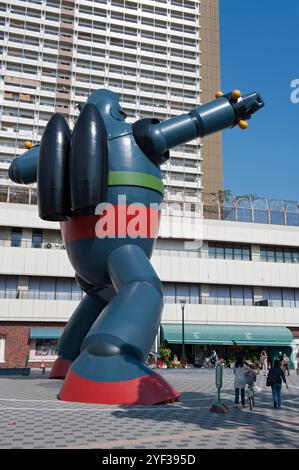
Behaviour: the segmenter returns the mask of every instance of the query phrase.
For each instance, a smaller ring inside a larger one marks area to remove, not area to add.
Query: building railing
[[[291,226],[299,226],[299,203],[296,201],[278,200],[245,196],[243,197],[236,197],[224,202],[217,201],[211,202],[205,202],[203,205],[203,214],[205,219],[244,222]]]
[[[0,290],[0,300],[2,299],[35,300],[44,300],[67,301],[80,301],[84,295],[83,291],[73,292],[58,292],[48,291],[50,292],[44,291],[33,291],[17,289],[7,289],[5,290]]]
[[[214,220],[269,224],[289,226],[299,226],[299,203],[295,201],[290,201],[269,199],[245,197],[235,198],[226,202],[205,202],[201,207],[199,204],[201,211],[197,208],[199,216],[202,210],[204,219],[210,219]],[[18,185],[8,184],[2,184],[0,180],[0,202],[9,203],[29,204],[37,205],[37,191],[36,187],[30,185],[26,187]],[[189,214],[190,210],[186,202],[186,209],[182,208],[182,216],[186,210]],[[6,183],[6,181],[2,180],[2,183]]]
[[[48,242],[50,241],[40,242],[28,240],[24,240],[16,241],[10,238],[8,239],[0,239],[0,247],[4,247],[25,248],[35,248],[40,249],[38,248],[47,249],[65,249],[65,245],[61,242]]]
[[[27,186],[25,187],[21,186],[6,184],[0,184],[0,202],[9,203],[25,204],[29,204],[36,205],[37,203],[37,187]]]

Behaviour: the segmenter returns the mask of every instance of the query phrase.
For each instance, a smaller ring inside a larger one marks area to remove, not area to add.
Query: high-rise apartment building
[[[23,143],[26,138],[38,143],[49,118],[55,111],[63,114],[72,128],[78,114],[77,103],[84,102],[92,90],[104,87],[119,93],[124,108],[131,122],[147,115],[162,119],[188,111],[198,104],[212,98],[214,91],[219,88],[218,0],[103,0],[89,1],[62,0],[4,1],[0,0],[0,37],[1,57],[0,100],[0,177],[4,185],[7,178],[7,169],[12,158],[23,153]],[[199,140],[177,148],[171,152],[171,159],[162,167],[164,178],[166,201],[189,202],[199,202],[204,185],[204,193],[217,191],[222,186],[221,163],[221,148],[219,137],[215,136],[201,146]],[[204,171],[208,174],[202,178],[202,155],[205,155]],[[214,173],[217,181],[212,183]]]

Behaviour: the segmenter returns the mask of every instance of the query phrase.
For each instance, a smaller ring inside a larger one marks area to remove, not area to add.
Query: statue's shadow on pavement
[[[224,390],[226,395],[231,395],[231,399],[224,399],[220,401],[229,407],[229,413],[223,414],[217,414],[210,411],[211,406],[216,400],[216,394],[196,392],[183,392],[176,403],[153,405],[149,407],[139,406],[129,407],[125,406],[120,410],[116,410],[111,414],[119,419],[148,420],[152,422],[157,421],[160,429],[170,425],[173,433],[173,439],[176,440],[175,431],[179,432],[178,439],[184,431],[183,425],[193,425],[200,430],[225,432],[229,436],[230,430],[250,439],[251,445],[257,445],[261,447],[282,446],[298,448],[299,426],[298,412],[299,404],[295,403],[288,405],[286,400],[282,410],[273,410],[273,414],[269,416],[269,411],[273,409],[271,399],[269,395],[269,404],[264,404],[265,396],[259,405],[259,398],[256,399],[256,405],[252,412],[248,407],[244,410],[240,408],[236,409],[233,402],[233,390]],[[247,438],[244,442],[244,448],[248,447]],[[150,412],[144,412],[145,408],[150,408]],[[140,387],[147,386],[141,382]],[[198,436],[199,444],[202,438]],[[287,418],[285,413],[287,410]]]

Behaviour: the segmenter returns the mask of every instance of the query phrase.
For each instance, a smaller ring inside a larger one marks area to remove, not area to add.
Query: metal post
[[[186,304],[185,300],[181,300],[180,303],[181,303],[182,315],[182,364],[184,368],[185,366],[185,339],[184,322],[184,318],[185,302]]]

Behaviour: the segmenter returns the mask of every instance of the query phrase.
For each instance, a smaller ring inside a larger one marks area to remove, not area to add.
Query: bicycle
[[[246,375],[246,380],[247,388],[246,386],[248,400],[250,409],[251,411],[255,405],[255,398],[254,387],[254,383],[256,380],[256,376],[255,372],[247,372]]]

